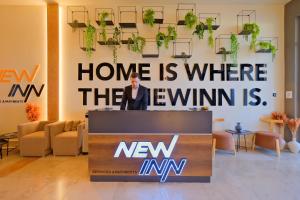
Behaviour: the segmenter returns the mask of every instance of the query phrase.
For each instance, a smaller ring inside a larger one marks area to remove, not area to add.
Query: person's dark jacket
[[[141,85],[139,85],[139,86],[136,98],[135,101],[132,97],[132,85],[125,87],[124,92],[122,98],[121,106],[120,108],[121,110],[125,110],[127,103],[127,110],[147,110],[148,100],[148,92],[147,88]]]

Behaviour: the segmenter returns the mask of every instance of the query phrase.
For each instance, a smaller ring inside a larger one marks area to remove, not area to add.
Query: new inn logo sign
[[[177,141],[180,135],[174,135],[168,147],[167,148],[164,142],[159,142],[156,147],[150,142],[144,141],[132,142],[128,145],[124,142],[120,142],[114,154],[114,158],[119,158],[122,152],[124,153],[125,157],[129,159],[134,158],[138,158],[143,159],[143,161],[139,171],[139,176],[149,176],[153,173],[160,177],[160,182],[165,182],[171,170],[175,173],[176,176],[180,176],[182,173],[187,162],[187,158],[181,158],[178,163],[171,157]],[[157,158],[160,154],[164,155],[162,161],[158,162]]]
[[[32,96],[40,97],[44,88],[44,83],[40,86],[36,85],[38,84],[33,84],[34,81],[37,75],[40,68],[40,65],[36,65],[31,72],[26,70],[25,68],[19,70],[12,68],[8,69],[0,68],[0,87],[9,85],[9,91],[7,95],[8,99],[0,99],[0,103],[26,103],[31,95]],[[3,95],[2,91],[0,95]]]

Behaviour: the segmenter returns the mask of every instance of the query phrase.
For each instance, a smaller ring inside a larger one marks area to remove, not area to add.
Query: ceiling
[[[76,5],[76,4],[80,5],[99,4],[100,0],[0,0],[0,5],[42,5],[47,3],[48,2],[57,2],[64,5]],[[187,1],[187,3],[191,3],[220,4],[279,4],[283,5],[287,3],[292,0],[189,0],[191,1]],[[144,2],[150,1],[149,2],[149,4],[158,4],[164,2],[164,1],[160,0],[144,0]],[[109,0],[112,1],[118,1],[123,3],[126,2],[139,2],[136,0]],[[175,3],[181,3],[184,1],[182,0],[173,0],[170,2]],[[171,1],[165,0],[166,4],[167,3]],[[103,0],[101,1],[105,1],[107,0]]]

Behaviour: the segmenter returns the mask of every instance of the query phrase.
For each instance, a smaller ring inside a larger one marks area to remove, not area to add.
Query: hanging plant
[[[225,47],[222,47],[218,50],[220,50],[220,54],[222,54],[222,62],[226,62],[227,60],[227,51]]]
[[[170,40],[175,40],[177,38],[177,34],[176,30],[174,26],[170,26],[170,24],[167,29],[168,33],[168,35],[166,36],[168,36]]]
[[[166,35],[164,33],[160,32],[159,31],[156,35],[156,43],[158,48],[159,48],[162,46],[164,39],[165,41]]]
[[[106,26],[106,19],[109,15],[109,13],[104,11],[105,12],[99,13],[99,15],[98,16],[101,29],[101,35],[104,42],[108,41],[107,40],[106,29],[105,30]]]
[[[213,31],[213,22],[215,21],[214,18],[208,17],[210,18],[206,18],[206,23],[209,35],[208,39],[208,43],[211,48],[213,48],[214,44]]]
[[[233,62],[233,64],[237,66],[237,57],[239,48],[239,44],[237,36],[235,34],[231,34],[230,41],[231,39],[231,53],[230,55]]]
[[[270,51],[272,54],[272,59],[273,61],[276,55],[277,49],[271,42],[264,41],[260,41],[258,44],[259,48],[266,51]]]
[[[194,31],[193,34],[196,34],[198,37],[200,39],[198,40],[203,39],[204,35],[205,28],[205,24],[202,22],[198,22],[200,23],[196,26]]]
[[[190,29],[192,29],[195,25],[197,22],[197,16],[191,11],[189,11],[185,16],[185,26]]]
[[[149,9],[145,10],[143,18],[144,18],[144,23],[150,25],[152,28],[154,25],[155,20],[154,15],[155,13],[153,9]]]
[[[142,53],[143,49],[145,45],[145,38],[141,37],[142,36],[137,36],[134,34],[133,33],[131,38],[129,38],[128,43],[128,49],[134,52],[138,53]]]
[[[175,27],[169,25],[167,28],[168,35],[167,33],[167,35],[161,32],[158,32],[156,36],[156,40],[157,46],[159,49],[162,45],[164,43],[165,48],[168,48],[169,47],[169,43],[171,40],[175,40],[177,37],[177,33]]]
[[[117,48],[121,46],[120,43],[120,36],[121,32],[118,27],[115,27],[113,34],[113,37],[108,39],[107,42],[108,46],[112,48],[113,50],[113,62],[116,63],[117,63]]]
[[[87,25],[85,33],[84,35],[86,52],[88,57],[91,57],[93,52],[93,47],[94,43],[95,35],[96,30],[94,26],[92,26],[88,21],[88,27]]]
[[[257,39],[259,35],[260,31],[260,27],[255,23],[247,23],[243,25],[243,32],[245,33],[244,38],[245,38],[247,42],[248,40],[248,35],[252,34],[251,35],[251,38],[250,49],[255,51]]]

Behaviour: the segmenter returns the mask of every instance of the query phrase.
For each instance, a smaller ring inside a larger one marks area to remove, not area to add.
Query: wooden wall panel
[[[47,54],[48,60],[47,80],[48,96],[48,120],[54,121],[59,119],[59,8],[58,4],[47,4],[47,34],[48,42],[47,40],[48,48]]]

